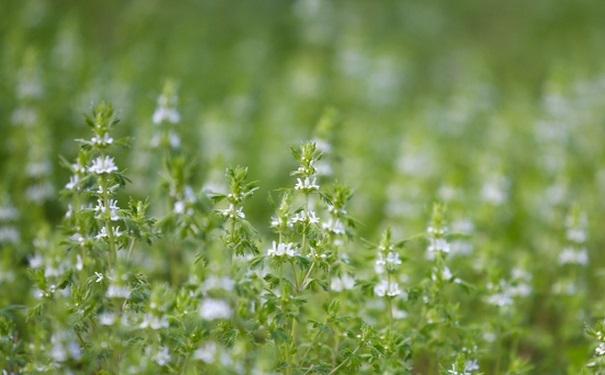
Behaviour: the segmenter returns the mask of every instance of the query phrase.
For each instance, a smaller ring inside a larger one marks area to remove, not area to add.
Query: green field
[[[604,230],[605,204],[605,2],[545,0],[497,2],[461,1],[299,1],[137,0],[128,1],[4,0],[0,6],[0,368],[4,374],[465,374],[605,374]]]

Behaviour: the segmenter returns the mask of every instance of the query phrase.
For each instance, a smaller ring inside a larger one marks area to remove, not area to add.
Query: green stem
[[[312,341],[303,355],[303,359],[305,359],[321,334],[323,333],[324,329],[320,329],[315,335],[312,340]],[[327,319],[324,323],[325,326],[327,323]]]
[[[349,357],[343,360],[340,364],[330,371],[328,375],[332,375],[333,374],[347,363],[356,352],[360,349],[361,345],[358,345],[350,355]]]
[[[128,252],[127,259],[130,259],[132,252],[134,247],[135,241],[134,239],[131,239],[130,242],[128,249]]]
[[[303,279],[301,283],[300,287],[304,289],[306,286],[307,281],[315,265],[315,262],[313,262],[307,273]],[[298,288],[299,290],[300,292],[300,288]]]
[[[105,209],[102,216],[105,223],[105,228],[109,239],[108,243],[109,247],[109,268],[112,269],[115,265],[117,254],[114,235],[113,231],[113,227],[111,223],[111,219],[110,198],[108,186],[108,177],[104,175],[100,179],[100,186],[102,190],[102,198]]]
[[[300,288],[300,284],[299,286],[297,278],[296,270],[294,266],[294,263],[291,259],[290,262],[289,262],[291,266],[293,277],[294,282],[297,292]]]

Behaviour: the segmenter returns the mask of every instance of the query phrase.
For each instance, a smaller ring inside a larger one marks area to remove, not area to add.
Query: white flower
[[[309,177],[308,177],[305,177],[303,181],[301,178],[297,178],[297,182],[295,186],[296,191],[297,190],[301,190],[305,192],[316,191],[314,190],[319,190],[319,185],[317,185],[316,181],[316,177],[313,177],[312,181]]]
[[[337,292],[341,292],[344,290],[349,290],[353,288],[355,284],[355,279],[348,275],[348,274],[344,274],[339,277],[333,277],[331,280],[330,290]]]
[[[33,257],[29,258],[29,264],[31,268],[39,268],[43,266],[44,260],[41,254],[37,253],[35,253]]]
[[[103,312],[98,315],[99,322],[101,325],[105,325],[109,326],[114,324],[116,318],[114,313],[110,312]]]
[[[586,233],[583,229],[579,228],[569,228],[566,233],[566,237],[569,241],[574,242],[580,244],[586,242],[587,237]]]
[[[111,173],[118,170],[118,169],[114,162],[113,158],[108,156],[98,157],[94,160],[92,164],[88,169],[89,172],[94,173],[100,175],[100,174]]]
[[[200,360],[208,364],[214,362],[218,350],[217,344],[213,342],[210,342],[200,347],[193,353],[194,359]]]
[[[65,189],[70,190],[74,190],[80,180],[78,176],[79,175],[72,175],[70,178],[69,182],[65,185]]]
[[[100,231],[95,237],[96,239],[100,239],[108,237],[108,234],[105,226],[101,227]],[[119,226],[114,226],[116,227],[112,227],[113,236],[117,238],[117,237],[121,237],[124,233],[125,232],[121,232]]]
[[[384,297],[385,295],[389,297],[395,297],[401,295],[402,293],[397,282],[383,280],[374,287],[374,294],[379,297]]]
[[[319,223],[319,219],[316,215],[316,214],[313,210],[309,210],[309,212],[302,211],[294,215],[290,220],[290,226],[294,224],[300,223],[305,224],[315,224]]]
[[[472,359],[474,360],[467,360],[465,364],[465,371],[472,371],[479,370],[479,366],[476,359]]]
[[[104,275],[103,274],[98,272],[94,272],[94,273],[97,278],[95,281],[97,283],[101,282],[104,279]]]
[[[402,262],[401,262],[400,258],[399,253],[393,252],[389,252],[385,261],[387,263],[395,265],[401,265]]]
[[[243,208],[241,207],[237,209],[235,207],[233,204],[230,204],[228,208],[224,210],[221,211],[223,216],[225,216],[231,219],[235,219],[238,218],[243,219],[245,218],[245,214],[243,212]]]
[[[461,372],[457,372],[459,371],[457,370],[455,364],[452,364],[452,369],[448,370],[448,373],[452,375],[471,375],[471,374],[465,371]]]
[[[384,273],[384,267],[386,263],[382,255],[382,252],[381,252],[379,253],[378,254],[378,258],[375,262],[375,264],[374,269],[377,274],[381,274]]]
[[[430,243],[427,249],[428,253],[434,253],[439,251],[445,253],[449,253],[451,248],[449,243],[443,238],[436,238],[430,237],[429,239]]]
[[[167,316],[158,317],[150,313],[146,313],[143,317],[143,321],[140,323],[139,328],[146,328],[148,327],[154,330],[156,330],[162,328],[167,328],[169,325],[169,323],[166,317]]]
[[[117,200],[111,199],[110,198],[108,207],[110,214],[110,220],[112,221],[116,221],[120,219],[116,211],[120,208],[117,205]],[[103,201],[100,199],[97,200],[97,206],[95,206],[94,211],[98,213],[96,217],[99,218],[101,214],[107,212],[107,208],[104,205]]]
[[[598,347],[595,350],[596,354],[599,356],[601,356],[605,355],[605,343],[600,343]]]
[[[277,244],[274,240],[272,246],[267,252],[268,255],[274,257],[280,257],[284,256],[293,257],[297,254],[294,243],[281,243]]]
[[[325,223],[321,226],[325,229],[335,234],[345,234],[345,228],[343,224],[340,219],[336,219],[330,218],[327,223]]]
[[[233,313],[231,308],[227,302],[223,300],[219,300],[210,298],[205,298],[201,303],[199,307],[198,311],[201,317],[206,320],[227,319],[231,317]]]
[[[162,106],[159,106],[155,111],[153,115],[152,119],[155,124],[159,124],[165,121],[174,124],[180,122],[180,115],[178,111],[174,108],[170,108]]]
[[[2,226],[4,227],[0,227],[0,244],[3,243],[16,243],[18,242],[20,238],[20,234],[18,230],[14,227],[12,226]]]
[[[447,228],[446,227],[436,228],[432,226],[430,226],[427,228],[427,232],[431,237],[442,236],[443,236],[447,230]]]
[[[182,201],[176,201],[174,204],[173,208],[173,212],[176,214],[183,214],[185,211],[186,204]]]
[[[158,365],[163,366],[167,364],[170,360],[171,356],[170,356],[168,347],[162,346],[164,347],[159,348],[159,349],[155,356],[155,361]]]
[[[575,249],[571,247],[565,247],[559,256],[559,264],[569,264],[588,265],[588,255],[586,249]]]
[[[283,215],[282,217],[281,215],[277,217],[272,217],[271,220],[270,227],[273,228],[278,228],[289,225],[287,215]]]
[[[108,133],[104,133],[103,137],[96,137],[96,136],[91,139],[91,143],[95,144],[97,146],[107,146],[112,144],[114,140],[114,139],[109,136]]]
[[[481,198],[486,202],[493,205],[500,205],[504,203],[508,200],[508,193],[509,181],[503,176],[495,176],[490,180],[485,182],[481,190]]]
[[[172,148],[177,148],[180,146],[181,142],[180,136],[176,133],[171,131],[170,133],[169,131],[168,137],[169,143]]]
[[[108,288],[106,292],[106,297],[109,298],[129,298],[131,292],[130,291],[126,286],[111,284]]]
[[[509,294],[503,291],[499,293],[495,293],[489,296],[486,300],[488,303],[499,307],[509,306],[513,304],[513,300]]]
[[[206,278],[202,284],[201,289],[204,291],[212,290],[221,289],[228,291],[232,291],[235,285],[235,281],[228,277],[218,277],[211,275]]]

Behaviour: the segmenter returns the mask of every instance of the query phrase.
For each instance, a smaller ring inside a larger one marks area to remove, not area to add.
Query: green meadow
[[[0,368],[3,374],[415,374],[435,375],[518,374],[605,374],[604,222],[605,214],[605,3],[594,1],[535,0],[530,2],[261,0],[245,1],[189,0],[74,1],[4,0],[0,6]]]

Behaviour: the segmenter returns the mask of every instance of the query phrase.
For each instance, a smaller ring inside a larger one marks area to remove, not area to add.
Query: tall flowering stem
[[[239,166],[235,168],[227,168],[225,175],[228,182],[230,191],[227,195],[217,194],[213,196],[215,201],[227,201],[229,207],[217,210],[226,221],[225,232],[223,239],[228,249],[236,256],[242,256],[248,253],[256,256],[259,252],[255,240],[257,233],[246,219],[245,213],[243,211],[243,204],[250,199],[258,187],[256,182],[247,182],[248,172],[247,168]]]
[[[294,190],[302,193],[304,197],[304,201],[302,210],[298,215],[293,218],[293,224],[298,223],[302,224],[302,234],[301,251],[303,255],[306,255],[308,248],[307,237],[311,224],[317,224],[319,220],[315,212],[310,209],[310,198],[312,194],[316,194],[319,190],[319,186],[317,183],[317,171],[314,165],[321,158],[321,154],[317,150],[315,142],[306,142],[301,145],[300,150],[293,148],[291,149],[294,157],[300,164],[297,169],[290,174],[296,177],[297,181],[295,185]]]
[[[109,156],[108,149],[115,143],[109,132],[120,121],[115,114],[112,105],[107,103],[101,103],[92,110],[91,116],[85,116],[86,122],[92,129],[95,135],[89,140],[79,140],[84,149],[90,149],[92,162],[87,166],[87,172],[93,176],[96,186],[94,193],[98,202],[94,208],[95,218],[100,222],[100,230],[96,237],[107,243],[110,267],[116,264],[117,252],[121,247],[120,238],[122,234],[116,222],[122,219],[121,211],[114,198],[116,190],[124,186],[127,179],[119,172],[113,157]]]

